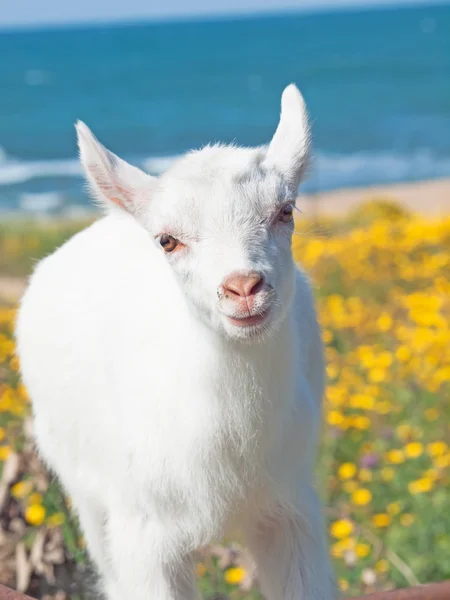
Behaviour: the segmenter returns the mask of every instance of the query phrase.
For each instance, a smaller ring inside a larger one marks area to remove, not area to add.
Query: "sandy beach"
[[[342,189],[309,195],[305,194],[299,196],[298,206],[307,216],[312,215],[341,216],[365,202],[375,199],[387,199],[395,201],[406,208],[423,216],[436,217],[450,214],[450,178],[443,179],[360,188]]]

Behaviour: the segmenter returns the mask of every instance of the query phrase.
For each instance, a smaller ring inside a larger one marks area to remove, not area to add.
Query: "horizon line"
[[[55,21],[32,23],[0,23],[0,34],[4,33],[58,30],[85,29],[107,27],[115,27],[142,26],[154,24],[217,22],[288,16],[286,15],[312,15],[342,13],[361,13],[375,11],[389,11],[427,7],[434,8],[450,5],[450,0],[405,0],[395,0],[391,3],[379,3],[375,0],[371,0],[368,4],[361,5],[349,3],[338,6],[330,4],[325,4],[318,6],[311,5],[302,7],[261,8],[256,10],[248,10],[227,12],[225,8],[214,11],[201,11],[197,13],[190,13],[153,15],[134,15],[122,18],[118,17],[103,17],[62,21]]]

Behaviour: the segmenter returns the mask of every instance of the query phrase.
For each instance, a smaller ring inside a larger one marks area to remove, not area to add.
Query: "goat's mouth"
[[[270,308],[266,308],[264,311],[250,315],[240,317],[236,316],[226,316],[227,321],[232,325],[236,327],[243,328],[250,328],[258,326],[264,324],[268,317],[270,312]]]

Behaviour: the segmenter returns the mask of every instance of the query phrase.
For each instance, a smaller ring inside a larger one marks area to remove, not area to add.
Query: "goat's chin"
[[[244,319],[240,320],[221,315],[221,322],[223,334],[229,339],[250,343],[258,341],[259,342],[267,336],[274,332],[277,328],[279,318],[277,318],[276,310],[272,308],[258,318],[253,320],[249,319]]]

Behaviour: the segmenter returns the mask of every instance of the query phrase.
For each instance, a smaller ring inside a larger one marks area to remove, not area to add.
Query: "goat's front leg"
[[[319,502],[314,492],[310,490],[297,510],[277,505],[268,513],[253,522],[247,531],[247,542],[256,564],[261,590],[267,600],[334,600],[337,596],[325,541]]]
[[[148,515],[134,514],[130,511],[112,511],[108,523],[108,547],[111,564],[110,579],[105,582],[107,600],[197,600],[198,596],[195,583],[193,560],[189,552],[184,553],[177,540],[163,525]]]

